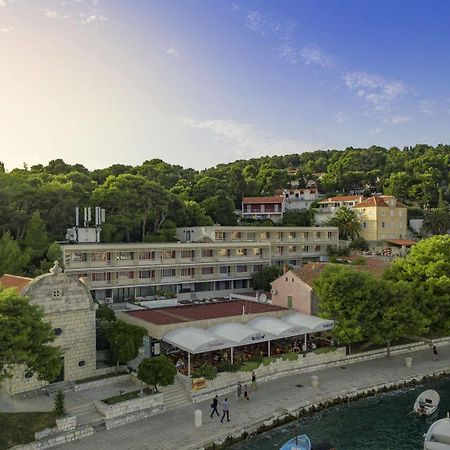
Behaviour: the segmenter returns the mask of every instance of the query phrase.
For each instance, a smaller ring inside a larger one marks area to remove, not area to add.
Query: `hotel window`
[[[367,223],[365,222],[363,222],[363,228],[366,229],[367,227]]]
[[[382,217],[385,217],[386,212],[383,208],[382,213]]]
[[[182,268],[181,271],[181,276],[194,276],[195,274],[195,268]]]
[[[202,267],[201,271],[203,275],[213,274],[214,272],[214,268],[212,267]]]
[[[247,240],[252,241],[256,240],[256,233],[254,232],[248,232],[247,235]]]
[[[220,266],[219,271],[222,274],[229,274],[231,273],[231,269],[230,266]]]
[[[321,232],[316,232],[316,238],[320,239],[321,237]]]
[[[105,281],[106,279],[106,274],[104,273],[92,273],[92,281]]]
[[[116,258],[118,260],[133,260],[134,258],[134,253],[132,252],[118,252]]]
[[[142,260],[155,260],[155,251],[145,251],[139,253],[139,259]]]
[[[281,246],[276,246],[276,253],[281,254],[283,253],[283,247]]]
[[[54,289],[52,292],[52,298],[60,298],[61,296],[61,290],[59,289]]]
[[[134,272],[132,271],[122,271],[118,273],[119,277],[131,279],[134,279]]]
[[[162,273],[162,277],[175,277],[176,275],[176,270],[173,268],[166,268],[161,271]]]
[[[162,251],[161,252],[161,259],[174,259],[176,258],[176,254],[175,250],[164,250]]]
[[[247,272],[248,270],[247,265],[237,265],[237,272],[240,273]]]
[[[309,236],[309,232],[304,232],[304,239],[307,240],[308,240]]]
[[[194,257],[194,250],[182,250],[181,253],[181,258],[185,259],[189,259]]]
[[[143,270],[139,272],[139,277],[142,278],[155,278],[155,271],[153,270]]]
[[[213,250],[211,249],[203,249],[201,252],[201,256],[206,258],[207,257],[213,257]]]
[[[222,257],[230,257],[231,253],[231,250],[229,249],[221,248],[223,249],[219,249],[219,256]]]
[[[248,252],[249,251],[245,248],[237,248],[235,251],[237,256],[247,256]]]
[[[253,271],[256,272],[260,270],[265,266],[261,264],[255,264],[257,265],[253,265]]]
[[[288,252],[291,253],[295,253],[296,251],[296,246],[290,245],[288,248]]]
[[[233,231],[232,234],[232,238],[233,240],[237,240],[241,239],[241,232],[239,231]]]
[[[308,245],[304,245],[303,248],[303,252],[309,252],[309,246]]]
[[[261,232],[260,235],[260,239],[263,240],[268,240],[269,238],[269,232]]]
[[[328,239],[331,239],[333,237],[333,233],[332,232],[328,232]]]
[[[382,228],[385,228],[385,222],[382,222]]]
[[[107,254],[102,252],[98,253],[92,253],[91,259],[96,262],[101,261],[106,261],[107,257]]]
[[[73,262],[83,262],[87,261],[87,253],[80,253],[76,252],[71,255],[71,258]]]
[[[221,232],[217,231],[215,233],[215,239],[218,240],[225,240],[225,232]]]
[[[253,250],[253,254],[256,256],[258,256],[262,255],[263,251],[261,248],[254,248]]]
[[[315,251],[320,251],[321,250],[321,246],[319,245],[315,245]]]
[[[281,232],[277,232],[276,235],[276,239],[281,240],[282,240],[283,236],[283,233]]]
[[[289,239],[295,239],[296,237],[296,232],[289,232],[289,236],[288,234]]]

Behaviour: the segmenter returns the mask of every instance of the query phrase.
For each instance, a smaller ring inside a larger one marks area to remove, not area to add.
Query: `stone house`
[[[34,279],[9,275],[0,276],[0,284],[9,287],[15,287],[19,293],[30,298],[30,303],[41,307],[44,312],[44,320],[49,321],[56,337],[52,344],[62,349],[63,366],[60,376],[56,381],[73,381],[94,376],[96,372],[96,348],[95,305],[89,291],[82,281],[72,276],[67,275],[55,264],[50,273],[42,275]],[[38,389],[49,383],[45,381],[39,381],[36,375],[22,367],[18,367],[13,378],[6,380],[2,383],[2,389],[7,389],[11,395],[17,394]]]

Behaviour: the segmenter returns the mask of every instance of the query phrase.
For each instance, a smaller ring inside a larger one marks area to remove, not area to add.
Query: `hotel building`
[[[252,274],[262,268],[271,265],[290,265],[298,268],[305,260],[319,260],[321,255],[327,255],[327,247],[338,247],[338,229],[333,227],[239,227],[218,226],[177,228],[178,243],[101,243],[62,245],[62,249],[66,273],[81,277],[90,290],[93,298],[98,300],[123,301],[140,297],[154,296],[158,291],[170,291],[180,299],[191,299],[222,295],[226,295],[233,291],[250,290]]]

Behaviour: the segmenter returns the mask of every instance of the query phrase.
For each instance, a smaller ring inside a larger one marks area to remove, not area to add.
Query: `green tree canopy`
[[[164,386],[173,385],[177,371],[175,366],[171,360],[162,354],[161,356],[149,358],[144,358],[140,364],[138,370],[138,378],[146,384],[155,386],[155,391],[157,391],[157,385]]]
[[[349,239],[353,240],[358,237],[361,230],[361,226],[358,220],[356,213],[348,207],[344,206],[338,209],[334,217],[333,217],[326,222],[326,226],[334,226],[339,228],[339,234],[340,238],[345,239]]]
[[[252,274],[252,280],[254,289],[262,291],[270,291],[271,287],[271,283],[281,275],[283,271],[282,267],[278,265],[271,266],[265,267],[256,272]]]
[[[51,381],[57,377],[61,369],[60,350],[56,347],[49,345],[55,338],[50,323],[43,321],[43,312],[39,307],[30,304],[28,298],[18,295],[15,289],[6,289],[0,286],[0,365],[3,369],[0,373],[0,381],[11,374],[15,365],[24,365],[27,369],[37,373],[39,379]]]
[[[14,240],[9,231],[2,234],[0,241],[0,276],[6,273],[17,275],[24,275],[24,270],[29,261],[29,256],[22,252],[17,242]]]
[[[442,234],[446,234],[448,229],[450,229],[450,212],[448,207],[439,207],[441,208],[430,209],[424,211],[424,217],[422,226],[424,231],[432,235]]]

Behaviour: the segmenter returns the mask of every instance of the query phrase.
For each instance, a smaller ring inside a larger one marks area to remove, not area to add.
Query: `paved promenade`
[[[307,402],[311,403],[331,398],[337,394],[411,377],[423,375],[450,368],[450,346],[439,347],[439,361],[433,361],[431,349],[391,357],[372,360],[346,366],[320,370],[313,373],[285,377],[271,382],[259,384],[257,392],[250,391],[250,401],[237,401],[235,394],[229,396],[230,414],[231,422],[220,424],[220,418],[210,419],[210,406],[211,400],[195,405],[184,406],[163,414],[108,431],[100,431],[88,438],[55,448],[67,450],[109,450],[118,449],[139,450],[143,449],[154,450],[195,449],[212,440],[223,439],[230,434],[236,433],[246,427],[262,421],[276,414],[296,409]],[[197,429],[194,425],[194,409],[201,409],[203,413],[203,426]],[[312,374],[319,376],[320,384],[319,388],[311,388],[310,378]],[[413,357],[413,365],[410,369],[404,366],[404,356]]]

